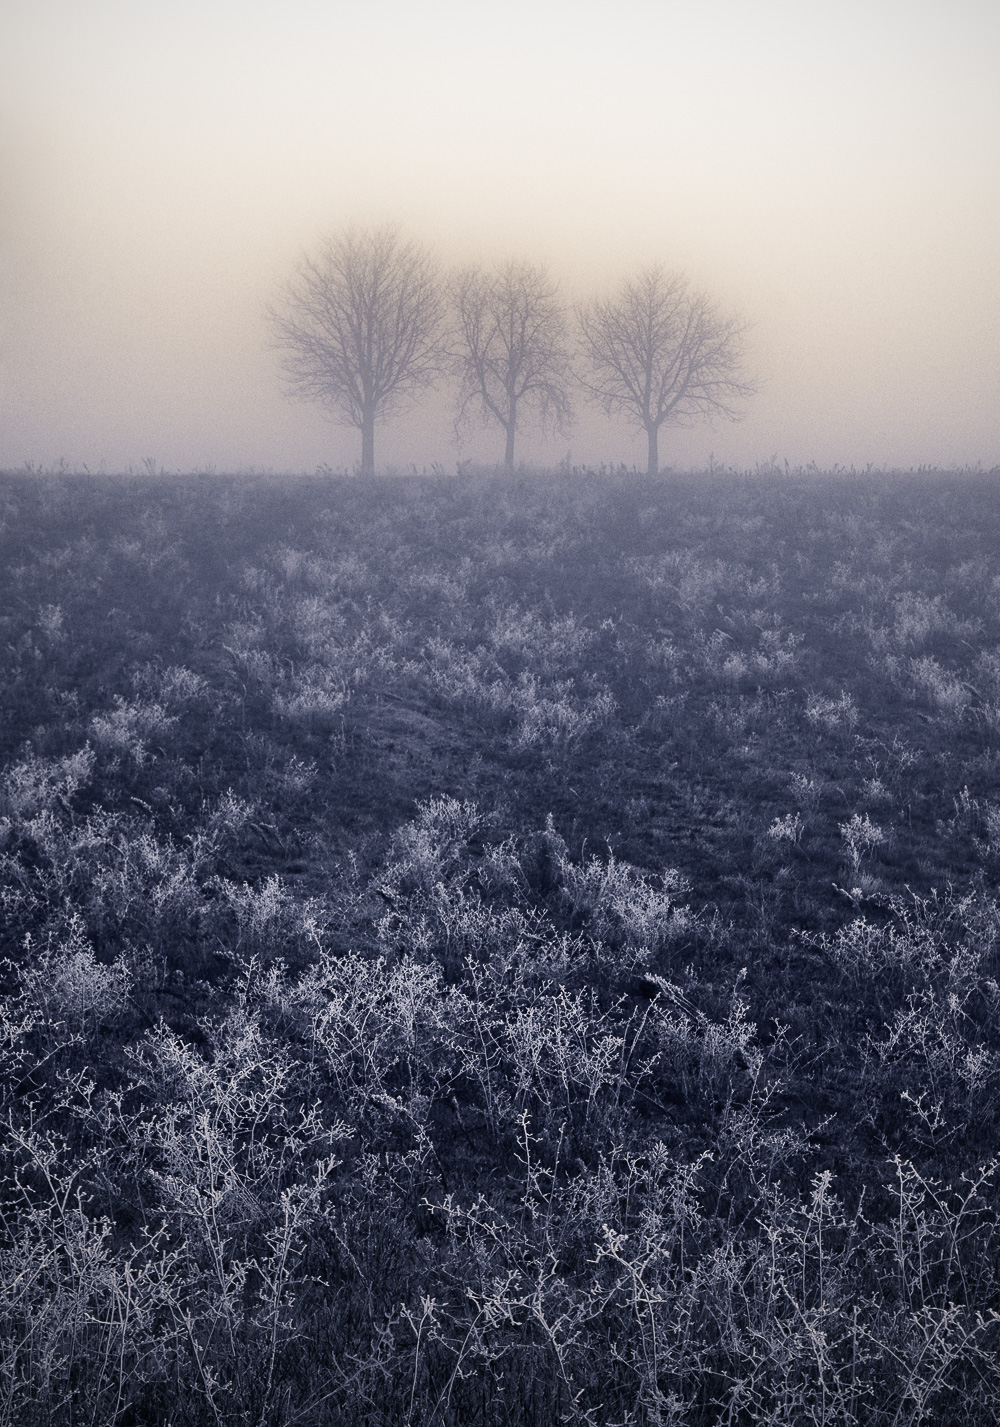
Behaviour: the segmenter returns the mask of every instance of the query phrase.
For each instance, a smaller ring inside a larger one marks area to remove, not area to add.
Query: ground
[[[5,695],[0,737],[0,889],[6,997],[0,1049],[5,1102],[3,1420],[123,1422],[987,1422],[996,1416],[998,973],[996,881],[1000,863],[1000,518],[996,473],[673,475],[564,471],[554,474],[386,479],[0,477]]]

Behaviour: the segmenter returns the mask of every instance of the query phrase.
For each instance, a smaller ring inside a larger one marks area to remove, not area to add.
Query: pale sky
[[[771,457],[821,465],[1000,464],[1000,5],[994,0],[513,0],[492,4],[450,0],[1,0],[0,30],[0,467],[59,462],[118,471],[150,459],[169,470],[305,470],[357,461],[359,435],[285,399],[262,311],[301,254],[344,225],[394,222],[450,263],[523,258],[547,264],[568,301],[599,295],[650,261],[687,272],[696,286],[751,320],[748,362],[763,385],[740,424],[661,432],[661,462],[687,468],[715,460],[747,467]],[[376,460],[402,468],[502,456],[501,433],[472,431],[457,449],[446,391],[377,432]],[[646,461],[641,435],[585,407],[568,438],[524,434],[519,453],[532,462]]]

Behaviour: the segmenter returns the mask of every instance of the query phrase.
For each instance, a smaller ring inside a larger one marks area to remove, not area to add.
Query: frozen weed
[[[340,608],[320,596],[312,595],[300,598],[295,602],[292,612],[292,623],[296,638],[310,659],[320,662],[329,662],[331,651],[336,652],[347,622]]]
[[[439,967],[403,956],[391,967],[384,961],[351,954],[336,958],[323,955],[289,996],[289,1003],[308,1017],[310,1038],[335,1091],[341,1111],[354,1122],[364,1122],[370,1127],[386,1119],[407,1122],[415,1130],[424,1125],[434,1099],[451,1083],[457,1072],[457,1049],[466,1014],[464,997],[457,991],[445,991]]]
[[[276,875],[271,875],[255,888],[246,883],[237,884],[223,878],[216,879],[215,886],[223,903],[235,918],[237,936],[233,950],[244,957],[258,957],[268,961],[286,957],[293,948],[300,947],[315,950],[321,945],[327,914],[323,903],[316,899],[303,900],[293,895]]]
[[[274,775],[276,784],[282,793],[295,797],[301,797],[316,786],[318,775],[317,766],[313,760],[304,760],[293,754]]]
[[[737,647],[733,635],[718,629],[700,645],[700,659],[705,673],[715,681],[733,684],[750,681],[754,686],[776,687],[784,685],[799,663],[799,652],[803,636],[773,627],[758,629],[756,642],[748,647]]]
[[[629,864],[618,862],[610,852],[606,861],[593,857],[582,864],[573,864],[564,853],[559,858],[560,902],[572,918],[596,940],[610,947],[628,946],[638,961],[648,959],[689,934],[696,923],[693,914],[681,900],[690,890],[686,880],[674,869],[667,869],[654,880],[644,875]]]
[[[237,796],[231,788],[221,794],[214,806],[207,809],[203,822],[189,838],[193,871],[200,874],[212,868],[219,855],[234,852],[240,845],[243,833],[259,815],[259,809],[253,804]]]
[[[519,716],[515,742],[518,747],[564,749],[575,744],[586,735],[607,725],[614,716],[617,706],[614,696],[605,691],[584,698],[574,697],[568,685],[553,685],[543,691],[538,689],[532,677],[522,675],[510,699]]]
[[[594,634],[571,615],[545,620],[533,611],[524,611],[514,608],[499,608],[488,638],[489,645],[498,660],[511,662],[529,669],[544,679],[552,679],[578,668],[582,657],[593,642]]]
[[[278,717],[291,723],[317,730],[326,730],[339,725],[343,710],[350,696],[343,683],[321,666],[314,665],[301,672],[295,680],[289,693],[281,693],[275,690],[272,696],[272,707]]]
[[[111,713],[94,715],[90,723],[90,734],[96,744],[115,754],[127,756],[139,767],[145,762],[150,741],[163,741],[177,721],[177,716],[168,714],[162,703],[153,701],[145,702],[128,702],[120,695],[116,695]]]
[[[853,731],[858,721],[858,711],[850,693],[843,691],[837,700],[818,694],[808,695],[805,713],[807,721],[814,727],[833,732],[844,730]]]
[[[76,753],[62,758],[41,758],[33,754],[11,766],[6,772],[0,785],[0,807],[8,816],[27,821],[65,808],[69,799],[90,782],[94,771],[95,755],[89,745]]]
[[[443,570],[418,570],[410,573],[407,579],[407,589],[418,597],[430,598],[439,601],[447,607],[459,607],[467,597],[467,581],[456,578],[453,572],[449,573]],[[466,571],[467,575],[472,572]]]
[[[683,988],[656,977],[658,993],[654,1006],[653,1028],[660,1057],[659,1075],[665,1073],[677,1079],[686,1098],[725,1101],[736,1073],[747,1072],[752,1078],[760,1068],[762,1056],[757,1044],[757,1026],[749,1019],[747,1003],[735,989],[725,1021],[715,1021],[693,1004],[688,993]]]
[[[967,684],[944,668],[931,656],[910,660],[909,668],[910,676],[914,684],[938,711],[953,718],[958,718],[972,701],[972,692]]]
[[[907,591],[897,597],[894,604],[891,637],[893,645],[900,650],[918,648],[936,636],[945,636],[952,639],[971,638],[978,632],[974,622],[960,620],[946,604],[940,595],[930,597],[919,592]],[[873,642],[878,646],[879,642],[877,637]]]
[[[120,963],[106,965],[98,962],[80,917],[74,914],[70,919],[63,936],[42,946],[26,945],[27,961],[20,974],[22,993],[27,1004],[36,1008],[48,1024],[65,1027],[71,1034],[92,1035],[100,1025],[114,1023],[128,1006],[131,981],[129,970]]]
[[[647,642],[643,647],[642,652],[648,664],[656,670],[664,670],[672,683],[679,683],[686,663],[686,659],[681,649],[669,639],[658,639]]]
[[[465,876],[467,848],[472,840],[481,837],[489,828],[489,820],[473,802],[461,801],[443,794],[420,805],[417,818],[398,831],[394,839],[391,859],[377,881],[376,888],[390,901],[417,893],[431,895],[439,882],[450,883]]]
[[[993,802],[985,802],[981,808],[984,827],[988,844],[991,851],[1000,849],[1000,804]]]
[[[64,612],[59,604],[48,604],[41,607],[37,615],[36,627],[44,641],[50,645],[57,645],[66,638],[65,621]]]
[[[948,1115],[941,1123],[953,1124],[952,1115],[958,1106],[968,1115],[1000,1085],[1000,1055],[982,1041],[976,1022],[967,1012],[966,1004],[971,993],[925,987],[909,994],[906,1006],[897,1011],[881,1039],[871,1036],[867,1046],[882,1075],[901,1072],[905,1083],[901,1098],[918,1109],[927,1104]]]
[[[817,941],[840,971],[851,980],[867,985],[880,982],[903,986],[930,974],[938,959],[937,947],[925,937],[914,935],[912,928],[877,925],[864,918],[857,918],[831,937],[822,937]]]
[[[205,677],[183,666],[170,666],[161,670],[151,665],[145,665],[133,675],[133,685],[139,694],[148,696],[168,709],[182,710],[190,706],[207,700],[211,695],[210,685]]]
[[[827,786],[824,780],[801,773],[790,774],[790,785],[796,801],[800,807],[810,812],[815,812],[819,806]]]
[[[414,666],[414,672],[423,678],[434,692],[445,699],[483,711],[497,712],[507,707],[509,698],[506,680],[493,655],[482,649],[466,650],[439,636],[427,642],[422,664]]]
[[[718,559],[707,558],[692,551],[676,550],[659,556],[634,558],[626,562],[626,568],[638,576],[656,593],[670,595],[681,609],[693,618],[699,618],[725,594],[739,584],[740,570]]]
[[[780,818],[775,818],[767,830],[767,835],[776,842],[789,841],[796,847],[800,845],[805,825],[801,813],[797,812]]]
[[[282,546],[272,557],[272,563],[288,586],[297,584],[315,588],[322,588],[328,577],[327,565],[310,552]]]
[[[880,777],[875,777],[862,780],[862,790],[865,801],[874,806],[883,805],[892,801],[892,794]]]
[[[867,814],[856,813],[846,823],[840,824],[839,830],[848,853],[852,875],[856,878],[860,875],[862,860],[874,850],[887,842],[887,835],[881,827],[871,821]]]

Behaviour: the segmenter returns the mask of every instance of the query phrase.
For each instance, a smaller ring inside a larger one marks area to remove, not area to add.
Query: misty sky
[[[2,0],[0,7],[0,466],[58,462],[120,470],[149,458],[170,470],[307,469],[356,461],[358,434],[286,401],[261,310],[303,251],[340,226],[395,221],[450,262],[522,257],[547,263],[569,299],[600,293],[643,263],[664,262],[752,321],[750,364],[764,384],[741,424],[661,433],[661,462],[687,467],[715,459],[746,466],[771,457],[830,464],[1000,463],[1000,12],[997,0],[533,0],[358,0]],[[501,434],[472,431],[457,449],[444,393],[378,432],[379,464],[501,458]],[[646,460],[641,435],[585,409],[569,438],[525,436],[519,452],[532,462]]]

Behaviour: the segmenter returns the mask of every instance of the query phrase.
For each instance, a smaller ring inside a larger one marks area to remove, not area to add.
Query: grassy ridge
[[[2,477],[0,495],[4,715],[0,730],[0,897],[5,974],[2,1421],[107,1422],[989,1422],[996,1414],[998,919],[994,890],[1000,858],[1000,524],[995,475],[631,477],[565,473],[512,480]]]

